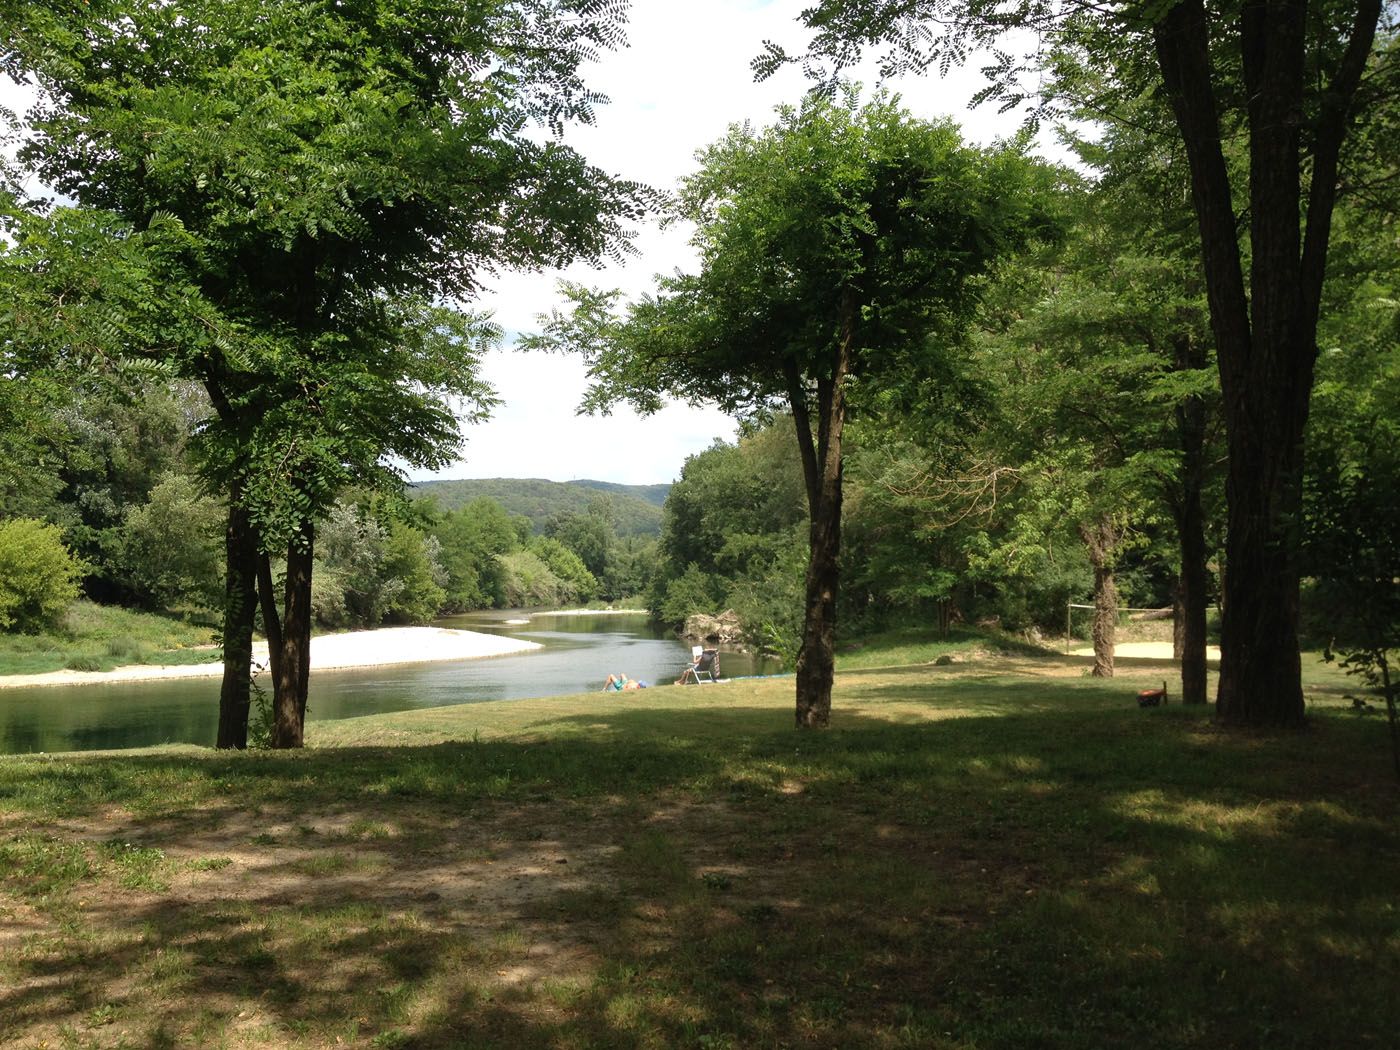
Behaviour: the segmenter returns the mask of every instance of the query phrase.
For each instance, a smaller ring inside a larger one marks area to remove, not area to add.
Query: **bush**
[[[599,591],[598,581],[578,555],[559,541],[546,537],[535,537],[531,542],[528,549],[537,556],[562,583],[564,591],[569,594],[561,600],[568,601],[587,602],[596,597]]]
[[[730,591],[727,604],[740,616],[746,641],[762,650],[778,656],[786,667],[793,667],[802,642],[805,613],[805,575],[809,556],[804,544],[794,544],[787,547],[762,577],[738,579]]]
[[[445,578],[437,559],[440,548],[438,541],[405,524],[393,522],[386,542],[382,576],[394,583],[393,594],[387,603],[384,619],[401,623],[425,623],[437,616],[447,597],[441,584]]]
[[[189,606],[206,610],[221,610],[224,590],[223,549],[224,508],[218,501],[202,493],[192,479],[170,472],[152,489],[148,503],[128,509],[117,533],[112,572],[137,596],[144,607],[151,609],[172,609]]]
[[[720,590],[725,582],[704,571],[692,562],[680,576],[659,584],[659,594],[655,595],[652,610],[654,616],[662,622],[679,627],[691,615],[697,613],[713,614],[718,609],[722,596]]]
[[[311,604],[312,615],[316,625],[333,630],[344,629],[352,624],[352,618],[346,604],[346,582],[342,573],[317,559],[313,570]]]
[[[572,593],[565,582],[559,579],[537,555],[527,550],[521,550],[497,557],[500,564],[504,599],[511,607],[552,607],[568,601]]]
[[[84,567],[63,545],[60,528],[32,519],[17,519],[0,523],[0,630],[35,633],[58,626],[69,605],[77,598]]]

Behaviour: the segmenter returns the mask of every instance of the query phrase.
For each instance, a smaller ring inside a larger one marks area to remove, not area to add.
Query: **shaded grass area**
[[[1010,660],[842,673],[837,679],[835,728],[818,734],[791,731],[791,680],[448,708],[314,725],[307,753],[220,755],[187,747],[128,754],[0,758],[0,1043],[61,1046],[746,1047],[1293,1047],[1390,1045],[1400,1020],[1394,989],[1400,973],[1400,839],[1383,725],[1321,701],[1307,733],[1267,737],[1218,732],[1203,711],[1136,709],[1132,694],[1162,675],[1151,667],[1107,683],[1082,677],[1068,660]]]
[[[912,624],[865,635],[858,639],[838,646],[837,665],[842,671],[933,662],[939,658],[972,653],[1013,656],[1043,656],[1053,650],[1032,644],[1005,632],[965,626],[954,626],[945,635],[932,635],[925,625]]]
[[[211,624],[79,601],[69,610],[62,630],[34,635],[0,633],[0,675],[35,674],[65,669],[103,671],[130,664],[179,664],[217,662],[221,658],[219,650],[210,648],[217,634]]]

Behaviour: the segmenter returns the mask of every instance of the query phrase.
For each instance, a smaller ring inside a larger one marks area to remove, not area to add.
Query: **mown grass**
[[[793,732],[791,679],[439,709],[314,725],[306,753],[225,755],[187,748],[0,761],[0,1044],[24,1046],[699,1047],[1295,1047],[1391,1045],[1400,1024],[1400,836],[1383,723],[1348,712],[1332,676],[1321,682],[1306,733],[1256,736],[1215,730],[1206,711],[1136,708],[1132,694],[1165,673],[1145,666],[1108,683],[1081,677],[1075,661],[1018,657],[840,673],[831,731]]]
[[[1047,655],[1052,649],[1032,644],[1004,632],[963,626],[953,627],[944,635],[930,634],[928,628],[918,625],[907,625],[865,635],[853,642],[838,645],[837,664],[839,669],[849,670],[931,663],[941,658],[971,655]]]
[[[177,664],[215,662],[221,658],[218,650],[209,648],[217,637],[213,625],[80,601],[71,607],[61,630],[33,635],[0,633],[0,675],[34,674],[65,669],[103,671],[129,664]]]

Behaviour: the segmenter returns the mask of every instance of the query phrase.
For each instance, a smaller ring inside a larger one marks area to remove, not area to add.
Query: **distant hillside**
[[[660,530],[662,506],[671,486],[666,484],[632,486],[606,482],[582,480],[561,483],[538,479],[472,479],[418,482],[409,487],[414,496],[431,495],[444,510],[456,509],[476,498],[488,497],[499,503],[509,512],[527,517],[539,532],[550,517],[569,511],[584,512],[593,498],[604,494],[612,499],[619,536],[657,534]]]

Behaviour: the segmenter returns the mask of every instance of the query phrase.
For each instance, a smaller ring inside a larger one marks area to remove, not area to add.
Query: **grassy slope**
[[[437,709],[313,725],[307,753],[220,755],[193,749],[0,761],[0,1029],[20,1045],[136,1045],[506,1047],[1295,1047],[1388,1045],[1400,1023],[1399,834],[1382,724],[1344,712],[1335,675],[1325,677],[1309,732],[1271,738],[1216,732],[1203,711],[1136,709],[1131,695],[1165,673],[1146,666],[1108,683],[1082,677],[1072,661],[1005,657],[949,666],[846,670],[838,677],[834,729],[818,734],[791,731],[791,679]]]
[[[0,675],[31,674],[71,668],[82,670],[109,670],[120,665],[153,663],[160,664],[202,663],[220,660],[220,654],[207,648],[215,639],[214,628],[167,617],[81,601],[71,608],[63,631],[36,635],[0,634]]]

